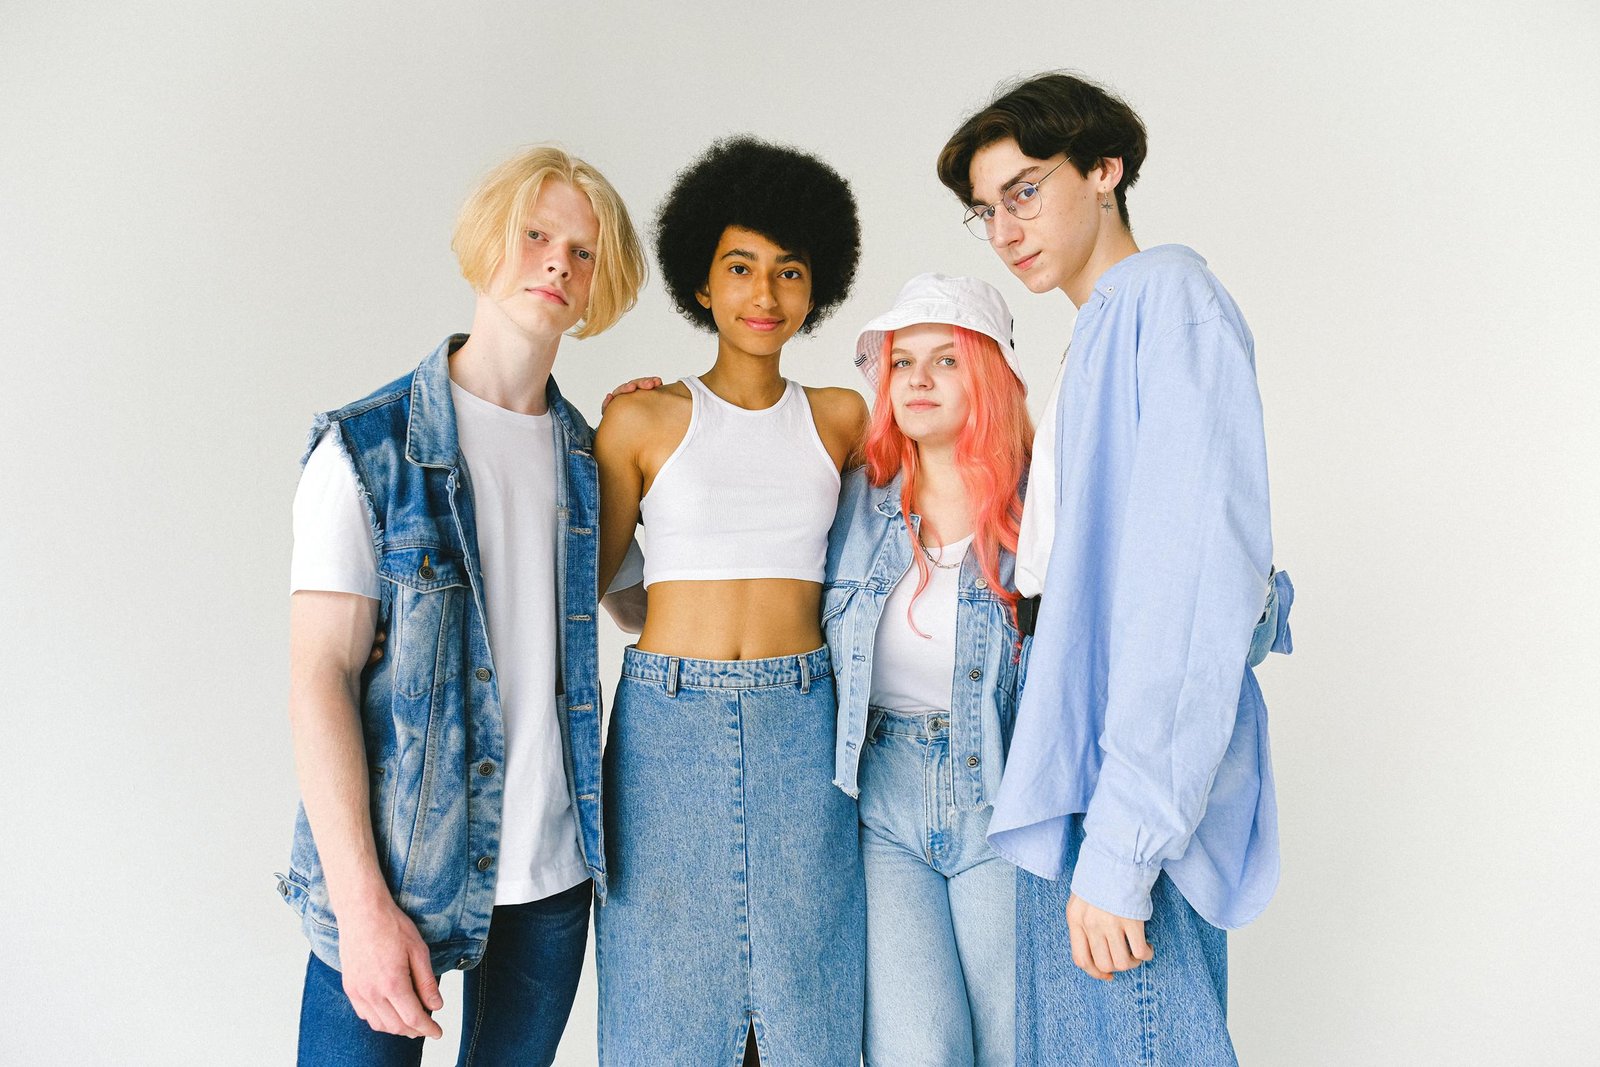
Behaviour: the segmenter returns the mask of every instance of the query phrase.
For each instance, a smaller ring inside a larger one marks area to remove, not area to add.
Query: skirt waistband
[[[670,692],[682,687],[705,688],[748,688],[796,686],[808,691],[813,680],[831,675],[831,663],[826,646],[805,654],[747,660],[712,660],[671,656],[639,650],[635,645],[625,648],[622,673],[625,678],[665,685]]]

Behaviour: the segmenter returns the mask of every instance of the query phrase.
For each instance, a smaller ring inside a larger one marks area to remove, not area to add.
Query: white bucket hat
[[[963,327],[994,339],[1012,371],[1026,389],[1016,355],[1012,332],[1013,318],[1001,293],[987,282],[969,277],[950,277],[936,273],[925,273],[914,277],[903,286],[891,310],[873,319],[862,329],[855,347],[854,363],[866,378],[872,391],[877,390],[879,361],[885,336],[898,329],[921,323],[936,323]]]

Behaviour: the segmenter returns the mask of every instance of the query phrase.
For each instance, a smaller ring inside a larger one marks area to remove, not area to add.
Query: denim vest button
[[[475,677],[480,681],[485,682],[489,680],[491,676],[490,670],[481,666],[475,672]]]
[[[484,856],[477,860],[476,866],[479,871],[488,871],[492,865],[493,861],[492,857]]]
[[[469,958],[463,957],[458,960],[456,965],[457,969],[465,970],[468,966],[470,962]]]
[[[933,718],[930,722],[930,728],[934,731],[938,731],[944,729],[946,725],[946,721],[941,718]]]
[[[435,571],[428,562],[424,562],[420,567],[418,573],[421,578],[425,580],[432,580],[435,576]]]
[[[969,674],[969,678],[975,681],[979,680],[982,675],[981,669],[974,668]]]
[[[975,768],[979,766],[980,761],[978,755],[970,755],[966,761],[969,768]]]
[[[989,588],[986,580],[982,578],[978,578],[975,582],[975,588],[982,590]]]
[[[491,776],[494,772],[495,766],[492,761],[484,760],[478,765],[477,770],[479,775],[485,777]]]

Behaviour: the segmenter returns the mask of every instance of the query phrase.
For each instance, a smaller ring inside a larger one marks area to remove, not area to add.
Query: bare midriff
[[[646,622],[636,646],[642,651],[694,659],[747,660],[806,654],[824,645],[820,624],[820,583],[790,579],[737,579],[708,581],[662,581],[648,587]]]

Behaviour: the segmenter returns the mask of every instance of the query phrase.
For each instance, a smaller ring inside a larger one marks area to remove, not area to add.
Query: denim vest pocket
[[[387,550],[379,561],[378,573],[385,586],[385,612],[389,629],[386,653],[394,658],[389,678],[392,688],[404,697],[417,699],[428,695],[436,684],[453,680],[460,658],[449,655],[447,621],[460,615],[457,599],[467,594],[468,583],[463,560],[432,546],[412,546]]]

